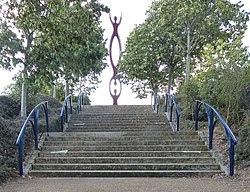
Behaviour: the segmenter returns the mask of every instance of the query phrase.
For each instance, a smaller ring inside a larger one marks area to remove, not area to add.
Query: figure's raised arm
[[[109,12],[109,18],[112,24],[113,24],[113,22],[111,18],[111,14]]]
[[[122,12],[120,18],[118,25],[121,23],[122,17]]]

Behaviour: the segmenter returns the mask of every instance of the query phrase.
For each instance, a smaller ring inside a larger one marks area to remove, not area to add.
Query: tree
[[[244,33],[247,27],[246,24],[249,18],[249,14],[241,9],[242,5],[240,3],[234,4],[231,3],[227,0],[216,1],[212,0],[197,0],[193,1],[181,0],[176,1],[170,0],[160,0],[153,3],[151,10],[157,16],[159,21],[167,24],[165,30],[171,32],[174,40],[181,48],[182,52],[185,56],[185,66],[186,70],[185,75],[185,82],[188,82],[190,75],[191,61],[196,62],[199,58],[205,44],[209,43],[213,44],[217,42],[218,39],[222,39],[227,42],[232,41],[240,35]],[[172,25],[172,27],[168,26]]]
[[[123,74],[123,78],[132,84],[133,91],[138,93],[138,96],[146,96],[147,89],[151,89],[155,91],[162,91],[166,89],[166,78],[168,78],[168,92],[170,92],[171,87],[174,75],[177,76],[182,70],[179,64],[181,58],[178,52],[179,47],[173,40],[170,33],[168,31],[162,32],[166,24],[160,21],[157,16],[152,13],[149,13],[148,17],[144,23],[136,27],[132,32],[127,40],[125,50],[125,54],[122,61],[120,65],[119,71]]]
[[[240,36],[232,42],[228,43],[222,40],[218,40],[215,46],[208,44],[205,47],[202,56],[202,62],[200,65],[199,70],[197,70],[195,74],[196,78],[200,85],[200,98],[206,101],[219,108],[226,118],[226,121],[231,124],[240,125],[243,107],[241,102],[244,102],[243,96],[247,89],[249,90],[250,75],[249,71],[250,61],[250,55],[247,51],[247,48],[242,46],[242,36]]]
[[[50,58],[54,63],[46,67],[46,71],[51,71],[56,78],[64,78],[66,83],[70,80],[74,80],[74,82],[81,77],[85,77],[90,73],[95,74],[99,74],[106,65],[103,60],[107,53],[105,46],[105,42],[102,35],[103,31],[100,26],[100,20],[101,11],[108,11],[108,9],[99,4],[97,4],[95,0],[85,4],[84,9],[80,1],[68,4],[61,4],[59,10],[52,14],[47,23],[51,23],[52,28],[41,28],[46,36],[47,40],[45,45],[42,41],[38,46],[38,50],[42,49],[46,50],[47,55],[42,54],[38,54],[38,59],[42,64],[46,58]],[[54,9],[58,9],[57,4],[56,4]],[[66,90],[68,90],[67,85]],[[56,23],[56,25],[52,24]]]
[[[1,29],[0,41],[2,46],[0,48],[0,61],[3,68],[11,70],[18,65],[22,65],[22,71],[19,77],[23,79],[23,90],[22,109],[21,116],[26,117],[25,97],[26,98],[25,82],[31,83],[45,81],[46,83],[55,81],[57,79],[63,77],[67,82],[73,78],[87,75],[90,73],[99,73],[107,65],[102,61],[107,52],[104,46],[105,42],[102,35],[103,30],[101,29],[99,19],[102,12],[108,12],[109,9],[97,1],[77,0],[68,1],[64,0],[54,1],[27,1],[7,0],[3,6],[2,13],[4,17],[1,23]]]

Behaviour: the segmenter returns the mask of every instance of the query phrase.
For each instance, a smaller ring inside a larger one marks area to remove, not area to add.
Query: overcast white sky
[[[143,22],[145,18],[145,13],[148,8],[151,4],[152,0],[101,0],[101,2],[111,8],[111,12],[112,18],[115,16],[120,17],[121,13],[123,18],[121,24],[118,29],[120,37],[122,42],[123,48],[127,38],[129,34],[133,29],[135,25]],[[91,96],[92,105],[112,105],[113,101],[109,94],[109,82],[113,72],[111,67],[107,67],[102,73],[101,78],[102,82],[99,87]],[[123,86],[122,94],[118,100],[118,104],[122,105],[141,104],[150,104],[150,98],[143,100],[135,99],[136,94],[132,94],[129,86]],[[108,39],[107,43],[107,47],[109,46],[110,40],[113,30],[112,26],[110,22],[107,13],[101,17],[103,27],[105,30],[104,37]],[[4,87],[12,82],[13,72],[11,73],[4,71],[0,69],[0,91],[1,93]],[[245,36],[244,43],[246,46],[250,46],[250,23],[248,23],[249,28]],[[241,0],[244,5],[244,9],[250,12],[250,0]],[[114,45],[113,49],[117,51],[117,41],[114,41]],[[231,0],[231,2],[238,2],[238,0]],[[107,61],[110,66],[109,57],[108,56]],[[117,59],[117,54],[113,56]]]

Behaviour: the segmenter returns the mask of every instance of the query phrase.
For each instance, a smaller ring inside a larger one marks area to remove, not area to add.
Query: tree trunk
[[[22,118],[26,118],[27,116],[27,93],[26,84],[24,83],[22,83],[22,88],[21,103],[21,116]]]
[[[53,89],[53,98],[55,98],[56,100],[57,88],[57,82],[56,82]]]
[[[167,91],[170,95],[171,92],[171,90],[173,75],[173,70],[171,66],[169,69],[168,83],[168,86]]]
[[[68,80],[66,80],[65,89],[65,99],[69,94],[69,85]]]
[[[190,65],[191,59],[190,52],[191,48],[190,43],[190,30],[191,29],[187,28],[187,45],[186,60],[186,70],[185,83],[188,83],[190,76]]]

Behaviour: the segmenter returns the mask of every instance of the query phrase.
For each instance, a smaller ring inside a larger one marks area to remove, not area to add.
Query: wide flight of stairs
[[[199,140],[197,132],[173,132],[167,123],[165,114],[155,114],[150,106],[90,106],[81,114],[76,114],[72,115],[67,131],[52,133],[46,139],[38,156],[33,164],[29,174],[33,176],[56,177],[141,177],[196,176],[211,176],[221,172],[219,165],[211,155],[203,141]]]

